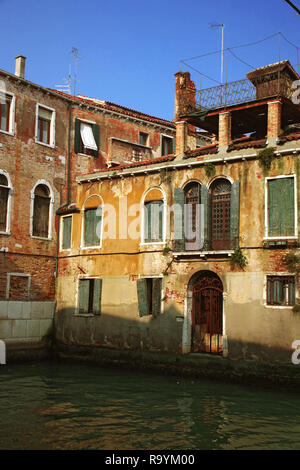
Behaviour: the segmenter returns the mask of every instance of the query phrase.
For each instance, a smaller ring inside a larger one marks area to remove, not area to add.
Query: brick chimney
[[[219,152],[226,151],[227,151],[228,146],[230,145],[232,141],[231,136],[231,113],[227,111],[225,112],[221,112],[219,115]]]
[[[177,72],[175,75],[176,78],[175,83],[175,109],[174,118],[176,125],[176,155],[180,156],[184,154],[186,150],[196,148],[196,127],[185,121],[184,117],[195,109],[196,101],[196,89],[193,81],[191,81],[189,72]]]
[[[21,55],[15,57],[16,62],[15,63],[15,75],[23,79],[25,78],[25,65],[26,57]]]

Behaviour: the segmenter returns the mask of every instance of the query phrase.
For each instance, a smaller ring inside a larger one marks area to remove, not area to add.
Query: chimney
[[[25,75],[25,65],[26,57],[21,55],[20,55],[16,57],[15,58],[16,61],[15,66],[15,75],[23,79],[24,79]]]

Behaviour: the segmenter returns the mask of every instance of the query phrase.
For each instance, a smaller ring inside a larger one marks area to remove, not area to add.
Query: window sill
[[[1,231],[0,230],[0,235],[10,236],[12,233],[11,232]]]
[[[213,251],[193,251],[175,252],[173,253],[174,257],[187,256],[195,256],[195,255],[200,257],[219,255],[225,255],[229,257],[234,253],[234,250],[217,250]]]
[[[264,307],[270,309],[293,309],[294,305],[293,306],[289,305],[270,305],[264,304]]]
[[[31,238],[40,240],[45,241],[52,241],[52,238],[41,237],[32,235],[31,236],[30,234]]]
[[[102,314],[86,313],[87,314],[83,313],[75,313],[74,316],[77,317],[86,317],[84,318],[91,317],[97,317],[101,315]]]
[[[80,246],[80,249],[83,250],[88,250],[93,249],[102,250],[102,246]]]
[[[8,131],[7,131],[0,129],[0,133],[6,134],[7,135],[14,136],[15,135],[14,132]]]
[[[82,157],[93,158],[93,159],[98,157],[98,155],[96,156],[85,154],[80,152],[78,153],[77,154],[77,155]]]
[[[37,140],[35,140],[35,143],[40,145],[45,146],[45,147],[54,149],[55,147],[55,145],[53,144],[49,144],[41,142]]]
[[[165,245],[166,243],[166,241],[161,241],[157,242],[144,242],[140,243],[140,246],[150,246]]]
[[[269,242],[267,241],[279,241],[292,240],[296,240],[299,238],[296,236],[288,236],[286,237],[265,237],[264,236],[263,241]]]

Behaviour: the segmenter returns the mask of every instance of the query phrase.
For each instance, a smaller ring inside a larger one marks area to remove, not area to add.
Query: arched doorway
[[[192,290],[192,335],[191,348],[192,352],[203,352],[217,354],[223,353],[223,285],[221,280],[215,273],[208,271],[203,271],[195,281]]]

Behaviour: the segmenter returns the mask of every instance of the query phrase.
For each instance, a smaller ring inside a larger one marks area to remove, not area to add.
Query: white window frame
[[[35,141],[36,143],[47,147],[54,148],[55,146],[55,126],[56,112],[54,108],[51,108],[43,104],[37,102],[36,107],[36,113],[35,134]],[[50,127],[50,144],[42,142],[38,139],[38,124],[39,112],[39,108],[43,108],[47,110],[48,111],[52,112]]]
[[[95,125],[97,125],[97,122],[84,119],[80,117],[76,117],[79,121],[84,123],[89,124],[92,126]],[[81,152],[80,152],[76,155],[80,155],[91,158],[96,158],[90,155],[85,154]],[[81,140],[81,134],[79,129],[80,137]],[[99,148],[98,149],[98,153],[100,150],[100,148]],[[83,145],[83,142],[82,143]],[[100,144],[99,146],[100,147]]]
[[[73,230],[73,214],[68,214],[61,216],[60,225],[60,231],[59,235],[60,239],[60,251],[63,251],[70,252],[72,248]],[[71,223],[71,235],[70,244],[70,248],[63,248],[63,238],[64,222],[63,220],[68,217],[71,217],[72,222]]]
[[[297,185],[296,174],[292,174],[290,175],[281,175],[273,177],[266,177],[265,180],[265,235],[263,239],[267,241],[270,240],[293,240],[298,239],[298,224],[297,220],[298,216],[297,211]],[[293,236],[278,236],[272,237],[268,235],[268,180],[280,179],[281,178],[294,178],[294,229],[295,231]]]
[[[42,179],[37,181],[31,191],[31,195],[30,216],[30,237],[36,239],[45,240],[49,241],[52,240],[52,232],[53,216],[54,200],[54,196],[53,191],[50,184],[45,180]],[[47,238],[34,235],[33,234],[33,227],[34,205],[35,193],[36,187],[39,185],[45,185],[49,189],[50,199],[49,209],[48,230],[48,236]]]
[[[0,169],[0,174],[4,175],[7,179],[8,183],[8,190],[9,190],[7,206],[6,223],[6,230],[4,231],[0,231],[0,235],[11,235],[11,220],[12,204],[13,188],[11,182],[10,176],[6,170]]]
[[[102,249],[103,232],[104,220],[103,222],[104,208],[104,203],[102,197],[98,194],[93,194],[87,198],[84,203],[81,210],[81,243],[80,247],[82,250],[97,249]],[[100,207],[101,206],[102,213],[101,220],[101,231],[100,236],[99,245],[90,246],[86,246],[84,243],[85,241],[84,237],[85,231],[85,210],[90,208],[86,208],[86,204],[89,199],[94,198],[92,197],[97,197],[100,201],[100,205],[96,208]]]
[[[0,132],[8,135],[12,135],[12,137],[15,133],[15,95],[12,93],[2,89],[0,89],[0,94],[6,95],[11,97],[10,115],[9,118],[9,131],[4,130],[0,129]]]
[[[270,272],[265,274],[264,278],[263,293],[263,304],[265,308],[272,309],[293,309],[294,305],[271,305],[267,304],[267,277],[269,276],[273,276],[280,277],[280,276],[284,277],[289,276],[293,276],[295,279],[295,273],[283,272],[277,273],[279,272]],[[298,295],[298,289],[296,279],[295,280],[295,304],[296,306]]]
[[[166,196],[165,192],[161,187],[157,186],[148,189],[144,194],[142,198],[140,211],[141,217],[141,239],[140,246],[151,246],[162,245],[166,244],[167,224],[167,211]],[[162,241],[154,242],[146,242],[145,239],[145,234],[144,230],[145,230],[144,224],[145,220],[145,199],[148,193],[153,190],[158,190],[162,193],[163,207],[163,218],[162,237]]]

